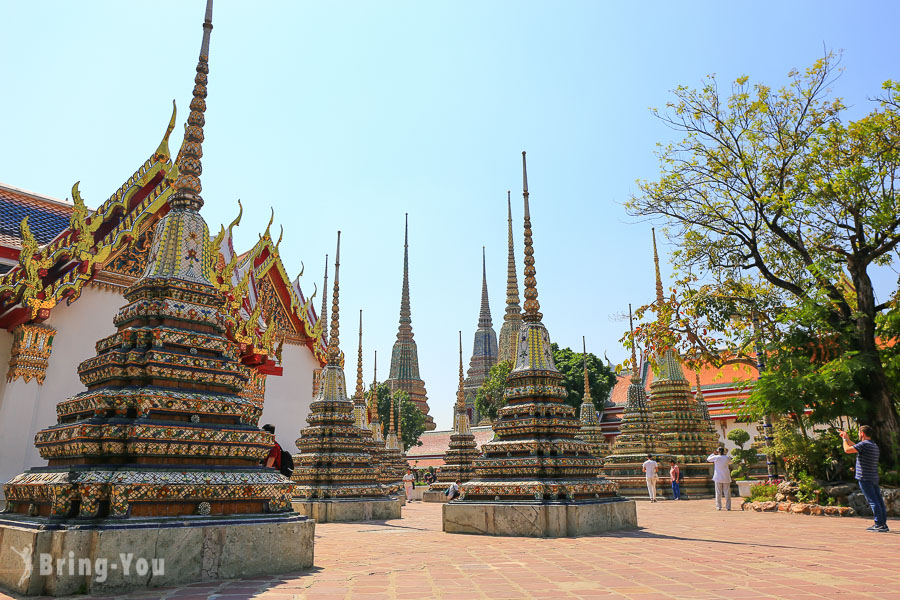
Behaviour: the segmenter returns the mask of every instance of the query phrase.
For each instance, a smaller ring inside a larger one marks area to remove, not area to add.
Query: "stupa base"
[[[448,502],[449,500],[445,490],[428,490],[423,493],[423,502],[444,503]]]
[[[299,514],[304,515],[320,523],[335,522],[370,521],[379,521],[401,518],[401,503],[398,497],[385,497],[383,498],[307,500],[305,499],[296,499],[292,501],[293,510]]]
[[[468,502],[452,501],[443,506],[443,532],[503,536],[532,537],[572,537],[626,529],[637,528],[636,503],[621,497],[591,501],[534,503],[526,502]]]
[[[18,594],[62,596],[76,594],[104,594],[203,581],[297,572],[312,566],[315,522],[305,517],[291,514],[286,516],[248,515],[225,517],[185,517],[169,519],[130,519],[126,522],[108,520],[90,524],[59,524],[43,520],[0,515],[0,585]]]

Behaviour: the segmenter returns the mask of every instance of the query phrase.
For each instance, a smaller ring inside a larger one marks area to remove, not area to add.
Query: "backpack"
[[[294,463],[291,454],[287,451],[282,449],[281,454],[281,462],[280,473],[288,477],[292,475],[294,468]]]

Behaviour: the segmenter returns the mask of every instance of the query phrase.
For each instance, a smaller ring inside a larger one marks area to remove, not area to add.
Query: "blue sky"
[[[627,354],[618,341],[626,325],[616,316],[653,298],[650,225],[627,217],[622,206],[641,180],[659,175],[653,148],[672,134],[647,109],[664,105],[675,85],[697,85],[711,72],[726,82],[742,74],[778,87],[791,67],[805,68],[828,48],[843,49],[844,73],[833,89],[851,105],[848,117],[865,113],[884,79],[900,77],[896,67],[897,2],[666,3],[538,2],[243,2],[220,0],[215,4],[203,177],[204,215],[212,230],[235,217],[239,197],[247,210],[236,233],[239,252],[253,244],[274,207],[276,224],[286,226],[281,256],[292,275],[306,262],[305,291],[320,281],[324,253],[333,253],[336,229],[342,229],[342,348],[355,360],[357,310],[364,309],[365,374],[370,381],[372,349],[378,349],[383,377],[398,324],[404,213],[409,212],[412,312],[421,370],[438,426],[450,427],[457,373],[456,331],[462,329],[467,361],[479,310],[481,245],[485,245],[494,327],[499,332],[504,306],[506,255],[506,189],[513,190],[517,258],[521,261],[521,150],[527,150],[538,286],[545,321],[555,342],[577,348],[585,334],[589,350],[619,363]],[[100,204],[154,151],[168,121],[173,97],[179,104],[179,122],[171,145],[177,149],[189,101],[201,34],[204,1],[14,2],[0,1],[0,81],[0,181],[56,197],[66,197],[76,179],[89,206]],[[877,278],[883,296],[896,284],[896,274],[887,270]]]

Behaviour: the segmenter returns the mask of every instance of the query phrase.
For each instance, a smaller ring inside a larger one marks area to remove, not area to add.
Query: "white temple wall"
[[[734,429],[742,429],[746,431],[750,434],[750,439],[743,447],[748,450],[757,435],[762,435],[762,431],[757,426],[756,422],[740,422],[733,418],[720,419],[713,420],[713,424],[719,436],[721,442],[728,451],[737,447],[735,443],[727,439],[727,433]]]
[[[269,423],[276,427],[276,438],[282,448],[293,454],[299,452],[294,441],[299,437],[301,429],[307,426],[306,419],[309,413],[312,399],[313,372],[320,366],[308,346],[285,343],[282,353],[283,376],[267,376],[266,381],[263,411],[259,425]]]

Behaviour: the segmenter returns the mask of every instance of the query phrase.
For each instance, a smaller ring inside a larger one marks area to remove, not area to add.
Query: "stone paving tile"
[[[314,569],[302,573],[220,582],[208,582],[118,596],[126,600],[363,600],[436,598],[497,600],[509,599],[660,600],[810,600],[815,599],[900,600],[900,533],[881,534],[863,531],[871,522],[861,519],[714,511],[711,500],[638,504],[640,530],[569,539],[496,538],[446,534],[441,531],[441,504],[411,503],[404,508],[402,520],[383,523],[338,523],[317,525]],[[900,522],[891,521],[892,528],[900,530]]]

